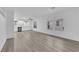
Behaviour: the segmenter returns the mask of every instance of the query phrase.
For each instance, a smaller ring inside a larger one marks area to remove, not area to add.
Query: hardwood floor
[[[16,33],[15,37],[16,36],[14,41],[16,42],[14,44],[15,46],[14,50],[15,49],[14,51],[19,52],[78,52],[79,50],[79,42],[78,42],[71,40],[60,38],[56,38],[58,37],[51,36],[36,32],[32,31],[25,31],[27,32],[22,32]]]
[[[8,38],[1,52],[13,52],[14,50],[14,39],[12,38],[9,39]]]
[[[15,37],[14,42],[14,52],[79,52],[79,42],[75,41],[62,38],[59,38],[45,34],[40,33],[32,31],[26,31],[24,32],[18,32],[14,33],[14,39]],[[8,48],[13,48],[11,46]]]

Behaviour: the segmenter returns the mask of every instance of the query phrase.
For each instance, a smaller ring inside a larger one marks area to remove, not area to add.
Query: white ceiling
[[[17,7],[13,9],[15,9],[15,17],[20,17],[18,18],[25,17],[37,17],[49,14],[62,10],[67,8],[61,7],[52,8],[50,7]]]

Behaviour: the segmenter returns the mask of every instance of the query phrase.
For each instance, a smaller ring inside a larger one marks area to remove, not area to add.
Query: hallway
[[[14,34],[15,37],[14,42],[14,52],[79,52],[79,42],[75,41],[62,38],[60,38],[46,34],[33,31],[25,31],[23,32],[18,32]],[[10,48],[6,51],[8,52],[12,52],[11,49],[13,46],[13,44],[12,43],[8,43],[10,44],[7,44],[7,47]],[[9,41],[9,39],[7,42],[13,42],[11,40]]]

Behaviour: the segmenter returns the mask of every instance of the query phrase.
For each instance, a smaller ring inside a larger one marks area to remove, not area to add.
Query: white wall
[[[61,11],[60,11],[56,13],[54,13],[40,17],[37,19],[33,21],[37,21],[37,24],[38,28],[36,29],[33,28],[33,30],[40,32],[41,32],[49,34],[54,35],[61,37],[70,39],[74,40],[79,41],[79,8],[68,8],[68,9]],[[64,29],[65,27],[64,31],[59,31],[51,30],[47,30],[47,21],[50,20],[54,20],[54,16],[57,20],[59,18],[63,18],[64,20]]]
[[[0,52],[6,40],[6,21],[5,17],[1,14],[0,15]]]
[[[12,38],[12,34],[14,29],[13,18],[14,18],[13,11],[9,8],[0,8],[0,52],[3,47],[5,43],[8,38]]]
[[[32,30],[32,23],[33,22],[29,21],[23,26],[22,25],[23,31],[29,30]]]
[[[6,41],[6,24],[5,20],[6,20],[0,13],[0,49],[1,51],[3,44],[4,46],[4,42]]]
[[[12,36],[14,35],[12,35],[14,31],[14,10],[11,8],[5,7],[7,8],[2,8],[5,9],[6,19],[6,30],[7,34],[6,32],[7,36],[7,40],[9,38],[14,38]]]

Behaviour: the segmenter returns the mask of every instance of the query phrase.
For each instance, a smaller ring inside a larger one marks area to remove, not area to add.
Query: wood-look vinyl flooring
[[[6,47],[8,47],[6,50],[6,52],[11,52],[11,48],[13,53],[13,51],[16,52],[79,52],[79,42],[75,41],[62,38],[58,38],[54,36],[46,35],[48,34],[43,34],[38,32],[32,31],[25,31],[23,32],[18,32],[14,33],[14,37],[15,39],[8,40],[7,42],[8,42]],[[1,51],[4,52],[4,51],[5,50]]]

